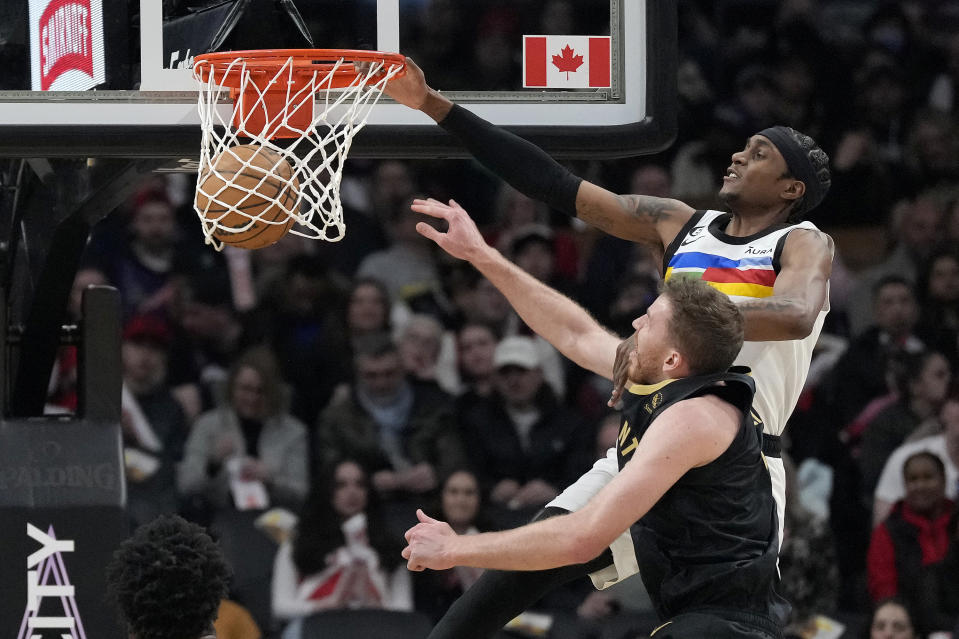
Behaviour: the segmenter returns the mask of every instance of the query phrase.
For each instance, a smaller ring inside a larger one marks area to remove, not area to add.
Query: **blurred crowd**
[[[76,281],[71,313],[78,314],[80,291],[89,284],[109,283],[121,292],[123,312],[123,420],[131,521],[142,524],[161,512],[178,512],[213,529],[234,567],[233,598],[249,610],[266,636],[303,637],[309,615],[341,607],[416,610],[435,620],[478,575],[470,569],[408,574],[398,552],[418,506],[465,534],[524,523],[614,443],[619,423],[606,406],[611,384],[574,366],[524,325],[495,288],[469,266],[452,260],[415,232],[411,197],[454,198],[476,218],[489,242],[530,273],[577,300],[605,325],[624,336],[655,295],[662,257],[569,219],[503,185],[472,161],[350,161],[341,187],[348,235],[338,244],[314,242],[291,235],[258,252],[206,247],[192,207],[193,175],[156,175],[95,229]],[[914,637],[953,632],[959,619],[959,528],[955,500],[959,478],[959,216],[959,2],[953,0],[880,3],[867,0],[680,0],[679,136],[667,152],[630,159],[571,163],[572,170],[614,191],[676,198],[700,207],[714,207],[723,170],[749,135],[771,124],[787,124],[816,138],[832,159],[833,187],[811,219],[836,240],[829,313],[802,398],[786,432],[792,466],[781,567],[784,592],[794,606],[789,636],[811,638],[829,622],[867,629],[904,617]],[[619,621],[651,612],[639,582],[594,593],[581,584],[560,591],[539,607],[557,618],[552,637],[609,637]],[[434,87],[446,89],[446,78],[430,77],[430,56],[450,60],[447,46],[464,46],[444,24],[457,20],[460,2],[420,2],[425,36],[412,49]],[[50,386],[50,412],[76,409],[76,355],[64,348]],[[476,21],[503,38],[513,38],[510,2]],[[570,0],[548,2],[550,19],[575,14]]]

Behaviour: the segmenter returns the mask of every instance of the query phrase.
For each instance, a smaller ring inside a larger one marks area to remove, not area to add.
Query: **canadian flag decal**
[[[524,87],[533,88],[603,88],[610,87],[611,67],[611,38],[607,36],[528,36],[524,37]]]

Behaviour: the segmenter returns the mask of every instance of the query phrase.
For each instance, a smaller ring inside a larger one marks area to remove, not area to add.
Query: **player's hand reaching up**
[[[425,222],[416,223],[416,232],[433,241],[451,256],[471,262],[481,257],[485,251],[491,250],[468,213],[453,200],[447,205],[431,198],[427,200],[415,199],[411,206],[412,210],[448,222],[448,229],[444,232]]]
[[[399,103],[416,110],[420,110],[437,122],[443,120],[453,106],[452,102],[428,86],[423,72],[411,58],[407,57],[405,71],[401,76],[391,79],[384,88],[384,93]]]
[[[421,571],[425,569],[443,570],[454,567],[450,551],[458,536],[447,523],[432,518],[426,515],[421,509],[417,509],[416,514],[420,523],[408,530],[404,535],[408,545],[401,554],[408,562],[408,569],[414,571]]]
[[[636,336],[634,332],[634,335],[622,341],[617,348],[613,369],[613,382],[614,386],[608,403],[608,407],[615,408],[620,400],[628,382],[629,355],[635,349],[636,343]]]
[[[404,74],[389,81],[384,88],[384,93],[399,103],[414,109],[420,109],[426,100],[429,90],[422,71],[411,58],[406,57],[406,66]]]

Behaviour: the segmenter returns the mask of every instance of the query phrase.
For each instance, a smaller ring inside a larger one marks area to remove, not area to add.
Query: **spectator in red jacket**
[[[942,461],[935,453],[919,452],[907,458],[903,470],[906,492],[905,498],[895,504],[889,516],[874,530],[867,556],[868,586],[871,598],[875,602],[894,596],[902,597],[915,608],[915,603],[908,600],[919,591],[919,583],[923,567],[941,561],[946,555],[949,544],[949,522],[955,507],[945,494],[945,469]]]

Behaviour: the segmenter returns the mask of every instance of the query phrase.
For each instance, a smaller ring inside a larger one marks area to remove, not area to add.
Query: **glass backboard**
[[[191,64],[194,55],[211,50],[274,48],[354,48],[401,52],[416,59],[431,85],[486,118],[535,141],[557,157],[618,157],[658,151],[670,143],[675,132],[676,9],[673,0],[365,0],[5,0],[0,11],[0,57],[6,67],[0,74],[0,157],[170,157],[173,166],[189,170],[198,152],[200,134]],[[427,117],[384,98],[372,111],[368,126],[356,137],[350,157],[463,157],[467,154]],[[573,82],[586,71],[587,80]]]

